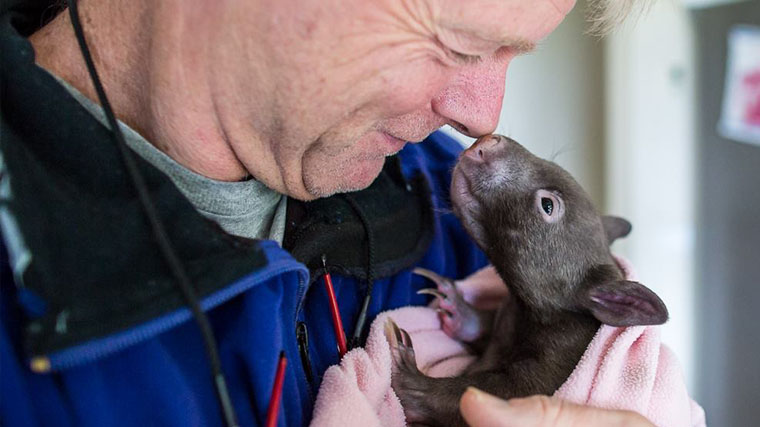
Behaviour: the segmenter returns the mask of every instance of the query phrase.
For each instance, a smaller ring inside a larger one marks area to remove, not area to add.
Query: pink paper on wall
[[[722,112],[718,128],[719,133],[723,136],[736,141],[760,145],[760,27],[740,25],[733,28],[729,34],[728,42],[726,80],[724,90]]]

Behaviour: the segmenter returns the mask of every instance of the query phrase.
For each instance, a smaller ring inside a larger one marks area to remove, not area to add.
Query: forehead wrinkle
[[[549,33],[549,22],[561,21],[576,0],[531,0],[527,6],[525,0],[481,0],[477,2],[463,2],[459,0],[427,0],[434,6],[434,26],[441,30],[455,34],[462,39],[469,38],[475,42],[487,43],[495,46],[507,47],[517,54],[522,54],[535,50],[537,43]],[[531,21],[541,18],[534,26],[525,23]]]

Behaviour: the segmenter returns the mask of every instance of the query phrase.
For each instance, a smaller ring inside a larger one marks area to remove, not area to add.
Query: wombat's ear
[[[631,232],[632,226],[629,221],[625,220],[624,218],[613,216],[602,216],[602,222],[608,240],[608,244],[612,244],[616,239],[627,236]]]
[[[668,311],[662,300],[652,291],[638,282],[621,280],[593,286],[589,289],[584,297],[583,305],[601,322],[608,325],[615,326],[653,325],[665,323],[668,318]]]

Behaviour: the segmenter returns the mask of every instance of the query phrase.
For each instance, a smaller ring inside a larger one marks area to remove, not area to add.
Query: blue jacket
[[[23,36],[32,29],[22,15],[4,14],[0,20],[2,48],[2,138],[0,142],[0,228],[3,232],[0,261],[0,424],[8,426],[223,425],[199,329],[166,273],[114,150],[109,131],[99,124],[48,75],[34,66],[32,48]],[[242,426],[263,424],[279,354],[283,350],[289,359],[278,425],[302,425],[308,423],[323,371],[339,361],[327,298],[316,259],[323,252],[335,254],[330,268],[346,334],[350,336],[367,289],[367,275],[373,282],[369,322],[381,311],[428,301],[414,292],[428,285],[409,271],[418,265],[457,279],[486,264],[485,256],[471,243],[447,204],[450,173],[461,147],[447,136],[437,132],[420,144],[407,146],[368,190],[354,194],[359,208],[349,206],[340,196],[310,204],[292,202],[284,250],[273,241],[244,241],[228,236],[198,216],[165,176],[144,162],[140,163],[159,208],[197,289],[214,331],[233,404]],[[358,220],[344,219],[363,209],[374,229],[375,249],[367,247],[369,239]],[[364,254],[374,252],[377,258],[366,263]]]

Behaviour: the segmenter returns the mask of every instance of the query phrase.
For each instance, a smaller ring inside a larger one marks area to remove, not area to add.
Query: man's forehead
[[[431,3],[436,24],[448,30],[465,33],[469,36],[511,47],[519,53],[532,50],[537,42],[545,37],[564,17],[573,7],[575,0],[425,0]]]

